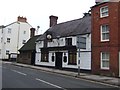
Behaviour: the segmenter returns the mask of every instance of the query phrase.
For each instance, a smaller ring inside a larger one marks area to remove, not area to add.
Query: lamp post
[[[86,47],[86,38],[81,36],[82,35],[78,35],[77,38],[77,47],[79,51],[78,52],[78,75],[80,75],[80,49],[85,49]]]

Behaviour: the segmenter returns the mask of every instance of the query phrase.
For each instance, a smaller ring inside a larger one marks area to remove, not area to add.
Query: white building
[[[30,29],[32,26],[28,23],[26,18],[18,16],[20,17],[16,18],[18,19],[17,21],[5,26],[0,26],[0,43],[1,41],[0,46],[0,59],[5,59],[5,60],[10,58],[12,59],[17,57],[17,54],[19,54],[18,50],[23,46],[30,37]]]
[[[81,41],[82,45],[84,46],[84,49],[80,49],[80,69],[89,70],[91,70],[91,15],[88,13],[87,12],[83,18],[82,18],[70,21],[58,24],[57,25],[57,21],[58,17],[54,16],[50,16],[50,28],[41,36],[37,39],[36,44],[36,58],[35,63],[36,65],[52,67],[59,68],[72,68],[77,69],[79,64],[78,60],[79,58],[79,48],[77,48],[78,42],[78,36],[80,36],[85,40],[81,40]],[[82,41],[86,41],[84,42],[82,42]]]

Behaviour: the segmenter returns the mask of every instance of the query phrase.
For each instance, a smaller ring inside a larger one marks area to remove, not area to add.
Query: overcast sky
[[[83,17],[83,13],[87,12],[89,11],[91,6],[95,5],[95,0],[1,0],[0,9],[0,25],[6,25],[12,23],[12,22],[17,21],[17,17],[20,16],[26,17],[28,22],[35,28],[37,28],[37,26],[41,26],[40,27],[38,34],[40,34],[46,31],[49,27],[49,16],[52,15],[58,16],[58,23],[65,22],[71,20],[77,19]]]

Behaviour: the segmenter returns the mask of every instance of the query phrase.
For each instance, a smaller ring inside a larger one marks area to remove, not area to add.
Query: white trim
[[[103,65],[103,62],[102,62],[102,53],[104,53],[104,52],[102,52],[100,54],[101,69],[109,70],[109,67],[104,67],[102,66]],[[110,61],[110,57],[109,57],[109,61]],[[110,56],[110,55],[109,55]]]
[[[106,8],[107,7],[108,9],[108,6],[104,6],[100,8],[100,18],[108,17],[109,15],[109,9],[108,11],[105,11],[108,12],[108,14],[104,16],[101,14],[103,13],[101,9],[104,8]],[[104,13],[105,13],[105,12],[104,12]]]
[[[105,25],[101,25],[100,27],[101,37],[101,42],[102,42],[110,41],[110,37],[109,35],[109,39],[108,39],[103,40],[102,36],[103,38],[102,26],[107,26],[106,23]],[[110,36],[110,32],[109,30],[109,34]],[[108,33],[107,31],[106,33]]]

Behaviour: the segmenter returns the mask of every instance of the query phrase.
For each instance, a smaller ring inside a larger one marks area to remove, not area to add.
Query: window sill
[[[107,16],[100,16],[101,20],[103,18],[106,18],[110,15],[105,15]]]
[[[109,70],[109,68],[105,67],[101,67],[101,70]]]
[[[104,43],[105,42],[109,42],[111,40],[102,40],[100,41]]]

